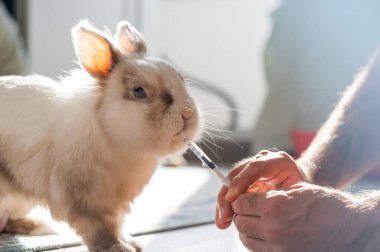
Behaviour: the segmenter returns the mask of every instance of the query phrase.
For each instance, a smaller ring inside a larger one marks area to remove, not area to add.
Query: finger
[[[253,185],[248,188],[247,192],[267,192],[271,190],[273,190],[277,187],[274,185],[268,184],[264,181],[256,181]]]
[[[215,218],[215,222],[216,226],[220,229],[226,229],[230,226],[232,222],[232,218],[229,220],[225,221],[221,219],[220,215],[220,211],[218,207],[216,209]]]
[[[253,158],[254,160],[255,156],[253,157],[249,157],[241,160],[236,163],[235,162],[235,166],[234,164],[232,171],[233,170],[241,168],[244,168],[246,165],[247,164],[251,162]]]
[[[265,185],[264,182],[258,180],[259,181],[254,182],[248,189],[247,192],[257,192]]]
[[[265,158],[248,163],[242,171],[237,175],[231,179],[231,185],[229,190],[226,195],[226,200],[231,202],[236,199],[237,196],[248,190],[249,186],[251,186],[257,179],[263,180],[267,180],[271,179],[279,174],[281,170],[281,166],[284,166],[284,161],[289,162],[291,161],[283,158],[283,157],[279,158],[280,156],[287,155],[286,153],[282,154],[273,153],[269,153]]]
[[[244,168],[245,170],[246,165],[250,163],[251,162],[251,158],[246,158],[248,159],[245,159],[237,163],[229,173],[228,176],[228,178],[232,179],[238,175]]]
[[[231,224],[234,213],[233,214],[231,203],[225,200],[225,196],[228,191],[227,187],[223,186],[220,191],[217,198],[217,206],[216,210],[217,212],[215,215],[215,222],[217,226],[218,227],[222,229],[228,228],[230,224]],[[238,166],[234,167],[228,175],[229,178],[232,179],[237,175],[243,170],[245,166],[244,165],[248,162],[250,162],[250,158],[241,161]]]
[[[293,160],[293,156],[292,158],[287,152],[281,151],[280,151],[276,152],[276,153],[281,156],[286,157]]]
[[[215,213],[215,225],[220,229],[225,229],[229,227],[231,223],[231,221],[227,222],[224,222],[220,221],[219,213],[219,209],[217,205]]]
[[[244,234],[245,236],[257,238],[258,239],[265,240],[264,234],[265,226],[264,228],[260,217],[252,216],[235,215],[235,216],[233,221],[235,226],[239,233]]]
[[[215,209],[215,218],[214,221],[215,219],[215,223],[217,226],[219,219],[219,212],[218,203]]]
[[[289,178],[289,174],[286,172],[281,172],[283,173],[279,173],[275,176],[270,179],[266,180],[265,181],[266,184],[277,185],[281,183],[282,183]]]
[[[258,191],[258,192],[265,193],[275,189],[275,185],[268,184],[264,184]]]
[[[240,167],[235,167],[234,169],[230,171],[227,177],[231,180],[237,176],[244,168],[246,166],[238,166]]]
[[[268,251],[265,246],[266,244],[266,242],[260,239],[252,237],[249,237],[243,234],[239,233],[239,237],[244,246],[250,251],[260,252],[264,251]]]
[[[241,195],[232,203],[232,208],[234,213],[239,215],[256,216],[261,216],[262,214],[266,198],[266,194],[264,193],[245,193]]]
[[[247,191],[250,186],[257,180],[261,177],[261,170],[262,166],[256,165],[256,168],[254,164],[255,163],[249,163],[238,175],[231,179],[231,184],[229,189],[225,197],[226,200],[231,202],[236,199],[237,196]]]
[[[218,228],[224,229],[228,227],[229,226],[234,215],[232,208],[231,203],[225,200],[225,195],[228,190],[228,188],[224,186],[223,186],[220,191],[217,198],[217,216],[215,216],[216,220],[216,224]]]

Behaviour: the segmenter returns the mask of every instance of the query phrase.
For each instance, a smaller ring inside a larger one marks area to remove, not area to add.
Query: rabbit
[[[72,30],[74,46],[81,68],[72,71],[58,82],[43,76],[10,76],[0,77],[0,231],[39,234],[50,233],[43,224],[27,218],[26,214],[37,204],[48,207],[54,219],[66,221],[80,236],[91,251],[141,251],[140,246],[130,238],[122,238],[120,228],[121,222],[131,203],[149,181],[160,159],[170,154],[186,150],[183,135],[195,140],[201,135],[200,114],[196,104],[187,91],[183,77],[167,62],[147,55],[146,43],[140,32],[126,21],[120,22],[114,37],[93,27],[87,20],[82,20]]]

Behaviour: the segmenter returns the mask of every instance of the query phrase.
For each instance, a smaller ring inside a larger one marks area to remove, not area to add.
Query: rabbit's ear
[[[98,79],[103,79],[107,78],[117,60],[117,56],[113,49],[111,42],[106,38],[106,35],[97,30],[93,27],[85,20],[80,22],[79,24],[74,27],[72,31],[76,53],[79,60],[84,69],[93,76]]]
[[[128,21],[123,21],[118,24],[117,35],[117,40],[119,44],[119,48],[121,53],[125,56],[134,55],[143,56],[145,55],[147,51],[146,44],[144,38],[139,32],[138,30],[131,25],[130,25]]]

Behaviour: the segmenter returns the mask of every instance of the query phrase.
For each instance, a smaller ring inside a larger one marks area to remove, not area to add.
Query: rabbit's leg
[[[13,219],[9,219],[5,227],[4,231],[7,233],[17,234],[30,235],[43,235],[54,234],[55,232],[47,225],[43,222],[39,220],[31,219],[33,218],[21,217],[23,218]]]
[[[18,234],[33,235],[42,235],[53,234],[54,232],[49,226],[42,221],[27,217],[25,216],[36,206],[35,202],[27,199],[21,195],[17,194],[13,194],[2,197],[0,204],[1,211],[0,216],[0,231],[8,233]]]
[[[135,248],[136,250],[136,252],[141,252],[142,250],[140,244],[130,235],[124,235],[122,239],[125,243],[129,244]]]
[[[87,245],[90,251],[95,252],[107,251],[114,252],[138,252],[142,249],[131,239],[126,240],[128,241],[123,241],[120,236],[118,221],[116,221],[120,218],[115,217],[105,214],[100,215],[92,213],[85,214],[71,213],[68,221],[71,227],[73,227],[82,238]]]
[[[2,212],[4,213],[0,213],[0,233],[2,233],[4,231],[8,221],[9,215],[7,212]]]

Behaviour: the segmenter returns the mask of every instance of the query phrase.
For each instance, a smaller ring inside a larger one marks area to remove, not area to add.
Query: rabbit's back
[[[0,143],[16,146],[18,141],[25,147],[29,144],[33,144],[46,136],[56,117],[56,105],[54,102],[55,91],[54,86],[59,84],[50,79],[36,76],[36,77],[9,76],[0,78]]]
[[[28,77],[14,76],[0,77],[0,133],[10,127],[11,131],[19,133],[23,130],[27,130],[28,132],[38,125],[44,124],[54,113],[54,98],[56,91],[54,87],[60,85],[52,80],[44,77],[34,76]]]
[[[7,169],[12,170],[12,179],[38,177],[39,181],[30,180],[25,183],[26,187],[35,188],[37,183],[43,185],[44,180],[44,176],[40,169],[46,168],[47,164],[47,154],[51,145],[51,134],[56,115],[53,99],[55,91],[54,87],[57,83],[47,78],[36,76],[28,77],[14,76],[0,77],[0,160]],[[34,175],[40,174],[39,177]],[[12,182],[18,183],[16,180]]]

